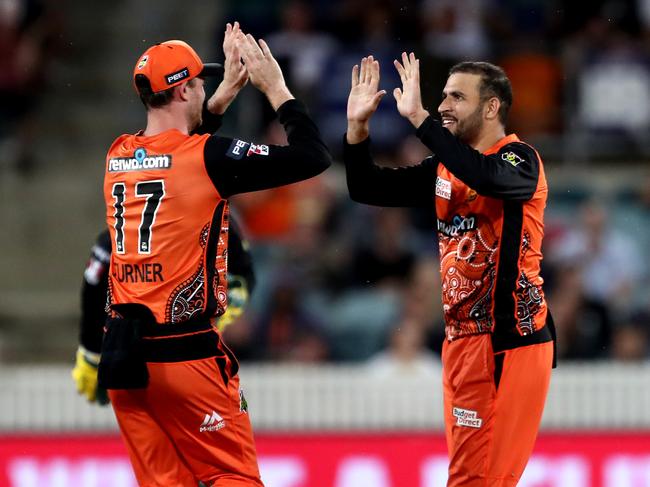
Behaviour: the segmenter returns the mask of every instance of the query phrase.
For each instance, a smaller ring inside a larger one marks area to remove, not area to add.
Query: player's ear
[[[484,115],[486,119],[491,120],[497,119],[499,115],[500,104],[500,100],[496,97],[491,97],[485,102],[484,111]]]
[[[184,82],[174,87],[173,97],[179,101],[187,101],[189,98],[189,91],[190,89],[189,82]]]

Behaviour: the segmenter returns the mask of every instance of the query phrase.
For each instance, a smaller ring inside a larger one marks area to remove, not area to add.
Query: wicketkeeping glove
[[[222,331],[231,324],[242,314],[249,298],[248,285],[246,279],[241,276],[233,275],[228,275],[228,306],[225,313],[218,318],[217,322],[217,326],[220,331]]]
[[[108,395],[105,389],[98,387],[98,366],[100,358],[100,354],[91,352],[80,345],[76,353],[76,361],[75,366],[72,371],[72,377],[75,382],[78,393],[85,396],[89,402],[96,402],[101,405],[105,405],[109,403]]]

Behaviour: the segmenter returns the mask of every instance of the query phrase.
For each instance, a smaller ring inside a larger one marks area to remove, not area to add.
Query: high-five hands
[[[401,116],[408,119],[417,129],[430,114],[423,107],[421,99],[420,82],[419,61],[411,51],[410,55],[403,51],[402,56],[402,63],[394,59],[394,64],[399,74],[402,84],[402,88],[395,88],[393,94],[396,101],[398,110]]]
[[[380,70],[379,62],[371,56],[362,58],[361,67],[355,65],[352,70],[352,81],[347,108],[347,116],[348,124],[346,136],[348,143],[353,144],[360,143],[368,137],[369,131],[369,120],[376,110],[381,99],[385,94],[386,90],[379,90]],[[419,61],[413,53],[408,54],[403,51],[401,64],[398,60],[393,61],[402,82],[402,88],[396,88],[393,92],[400,115],[407,118],[417,129],[429,115],[422,105],[420,88],[419,69]]]
[[[224,74],[223,79],[217,88],[215,92],[208,101],[208,108],[212,113],[223,114],[242,88],[244,87],[248,80],[248,73],[241,61],[236,39],[241,30],[238,21],[233,24],[227,23],[224,36],[223,49],[225,58],[224,65]]]
[[[369,119],[376,110],[381,99],[386,94],[386,90],[378,90],[380,77],[379,62],[374,60],[373,56],[363,57],[361,63],[361,67],[355,65],[352,70],[351,89],[348,100],[347,109],[348,130],[346,135],[348,143],[354,144],[363,141],[368,137],[369,129]]]
[[[269,101],[275,110],[286,101],[293,98],[286,85],[281,69],[264,40],[260,39],[259,43],[249,34],[245,35],[240,31],[237,35],[236,40],[239,51],[249,75],[252,84],[266,95]]]

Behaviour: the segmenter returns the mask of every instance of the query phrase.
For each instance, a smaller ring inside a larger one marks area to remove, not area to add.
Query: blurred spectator
[[[411,318],[402,318],[391,332],[387,348],[374,355],[367,361],[368,374],[373,377],[388,378],[435,377],[440,376],[441,366],[439,358],[426,348],[425,327],[422,322]]]
[[[373,209],[373,224],[370,232],[365,235],[365,242],[355,249],[352,260],[352,266],[350,270],[349,282],[351,286],[358,287],[369,286],[373,287],[398,286],[405,284],[411,276],[416,258],[414,250],[409,244],[412,239],[412,230],[407,211],[401,208],[383,208],[381,209]]]
[[[313,24],[313,12],[308,2],[301,0],[290,0],[283,5],[281,13],[281,29],[268,35],[268,43],[278,61],[286,66],[288,77],[287,82],[297,97],[306,101],[310,107],[317,106],[321,78],[325,75],[326,62],[337,47],[333,37],[328,33],[316,31]]]
[[[324,328],[324,323],[306,307],[300,291],[301,283],[294,275],[288,274],[279,277],[275,284],[266,308],[261,311],[254,325],[254,351],[252,355],[256,359],[279,361],[321,362],[329,358],[329,345],[325,337]]]
[[[555,286],[548,296],[549,308],[554,319],[557,335],[557,350],[559,359],[580,360],[602,358],[608,355],[611,338],[611,330],[610,311],[603,303],[589,299],[585,296],[583,288],[581,270],[578,266],[565,263],[555,274]]]
[[[3,161],[8,160],[22,174],[31,172],[35,163],[33,150],[36,134],[34,111],[44,90],[46,69],[50,58],[52,44],[51,39],[54,27],[51,16],[44,1],[34,0],[1,0],[0,5],[0,157]]]
[[[633,292],[642,281],[645,269],[645,263],[633,237],[629,232],[623,232],[616,228],[616,222],[611,219],[607,211],[599,201],[591,200],[583,205],[564,238],[560,239],[555,248],[551,250],[550,258],[559,266],[566,265],[578,266],[580,274],[580,286],[584,291],[585,298],[610,308],[616,312],[627,309],[634,296]]]
[[[450,60],[454,63],[463,60],[476,60],[489,58],[491,51],[491,47],[486,26],[487,13],[491,7],[491,1],[475,0],[424,0],[421,5],[421,19],[425,26],[424,43],[428,52],[437,58]]]
[[[616,360],[624,361],[628,362],[646,360],[649,358],[650,345],[650,314],[646,312],[638,312],[632,314],[626,319],[619,323],[614,330],[610,357]]]
[[[445,331],[441,296],[440,265],[437,255],[431,254],[420,255],[412,273],[412,278],[409,284],[404,288],[403,309],[403,316],[424,323],[426,338],[427,348],[440,356],[445,335]]]
[[[605,15],[609,4],[605,3],[601,14],[592,16],[571,41],[564,43],[564,68],[568,82],[567,87],[567,100],[576,102],[566,107],[566,112],[571,118],[569,122],[568,157],[581,160],[620,155],[637,155],[650,153],[650,145],[647,140],[647,132],[650,128],[650,58],[639,37],[633,35],[639,29],[623,28],[626,23],[624,15],[615,10],[611,16]]]

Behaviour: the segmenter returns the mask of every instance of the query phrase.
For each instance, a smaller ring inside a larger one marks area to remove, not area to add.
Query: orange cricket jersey
[[[107,153],[104,186],[107,225],[110,231],[112,246],[109,291],[110,304],[136,303],[146,305],[152,312],[158,323],[179,323],[202,315],[209,317],[222,314],[226,306],[227,237],[228,229],[228,203],[220,195],[206,172],[203,151],[208,135],[186,135],[176,130],[169,130],[153,136],[123,135],[116,139]]]
[[[537,153],[539,160],[539,177],[534,195],[527,201],[513,201],[480,195],[456,177],[440,163],[437,168],[436,191],[435,200],[441,264],[442,295],[447,337],[451,339],[470,334],[516,330],[522,335],[528,335],[545,327],[547,309],[542,287],[543,280],[540,275],[541,249],[543,234],[543,218],[548,189],[541,159]],[[496,154],[509,143],[521,143],[515,134],[505,137],[483,154],[487,155]]]

